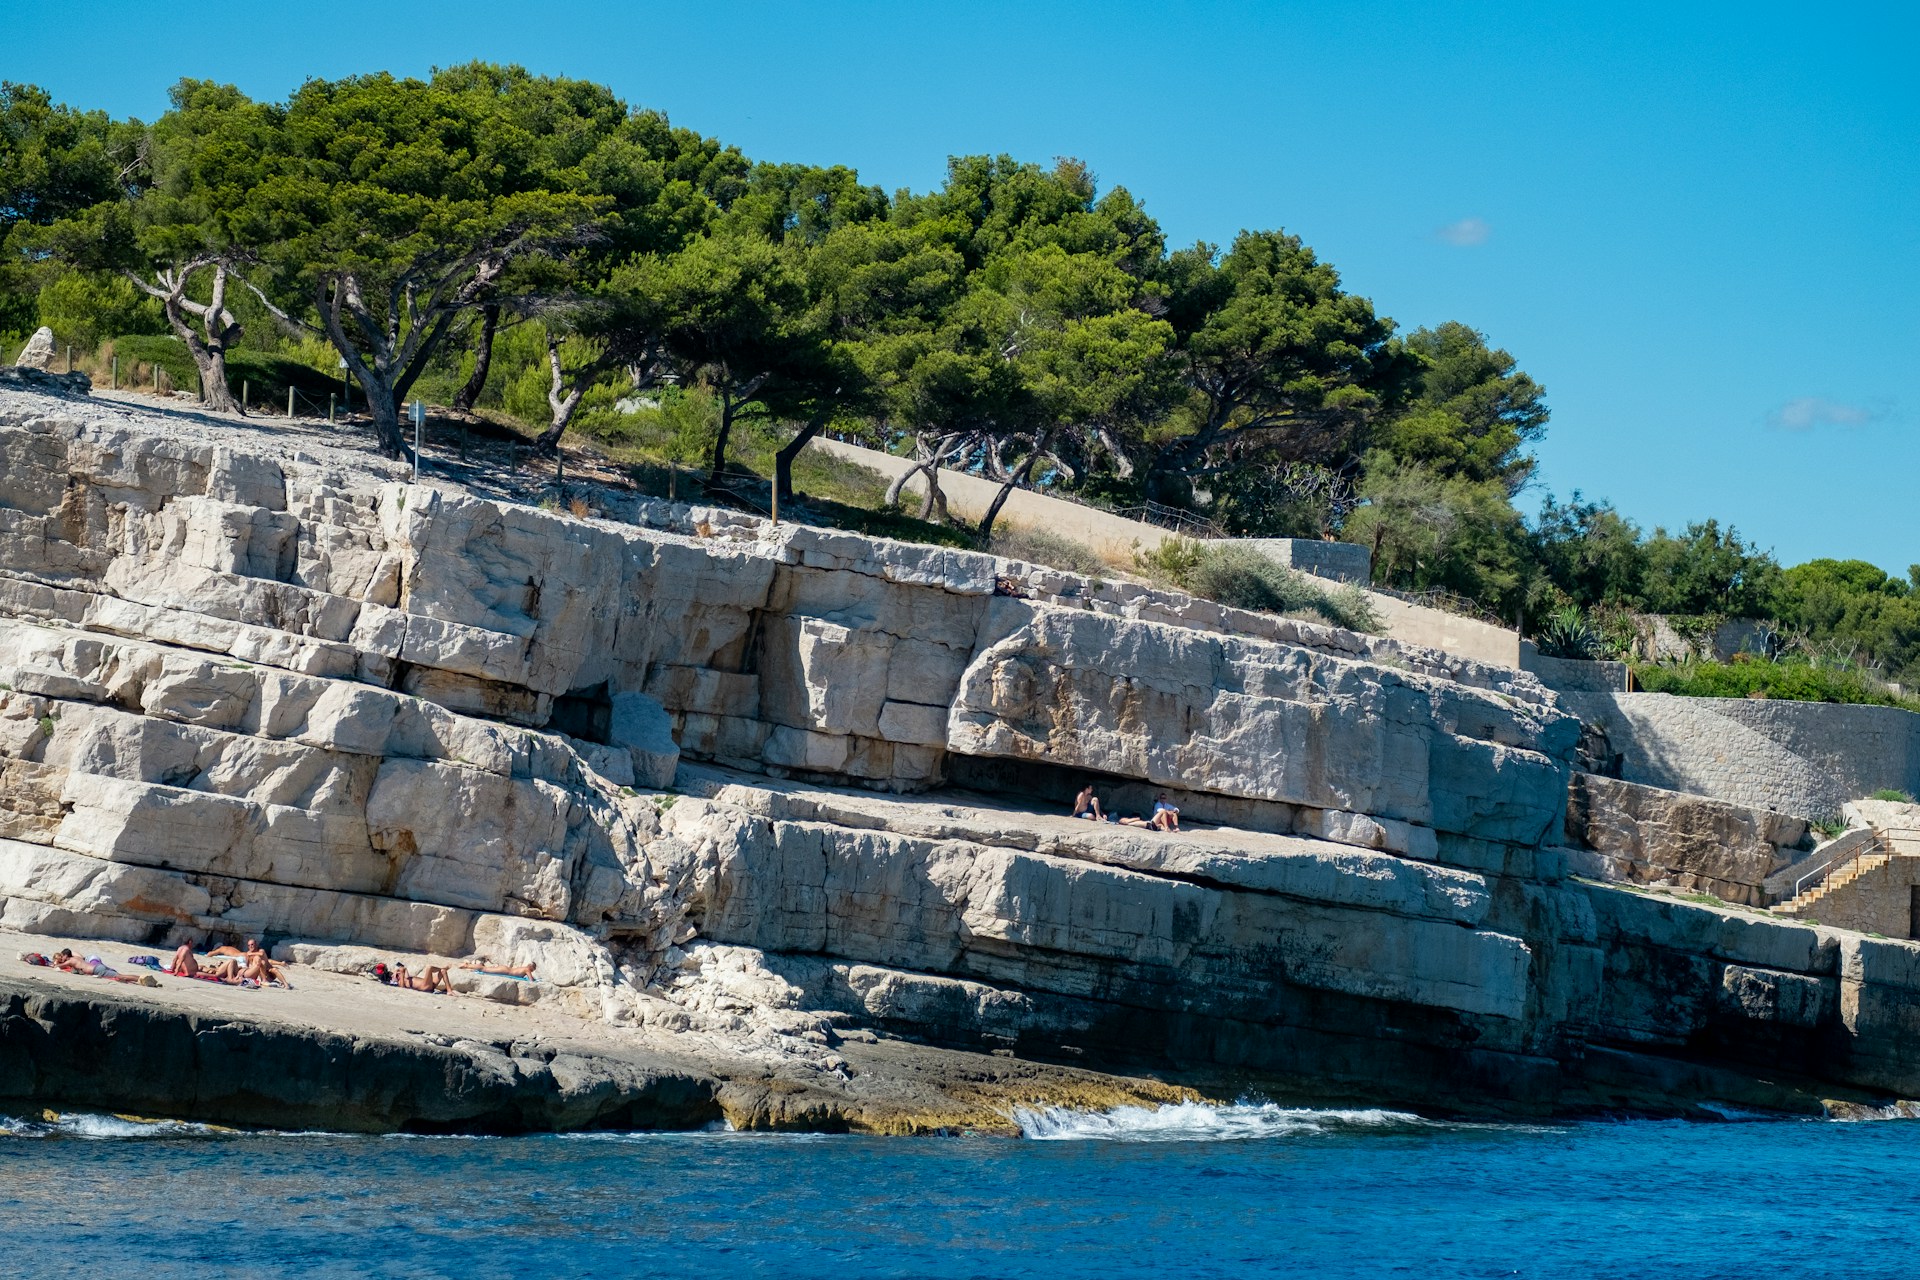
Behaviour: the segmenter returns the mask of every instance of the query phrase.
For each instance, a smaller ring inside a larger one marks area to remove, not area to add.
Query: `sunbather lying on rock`
[[[270,959],[257,940],[249,938],[246,942],[246,949],[240,962],[242,976],[251,979],[264,985],[271,982],[279,983],[288,990],[292,989],[291,984],[286,978],[283,970]]]
[[[190,944],[183,944],[175,950],[173,961],[164,972],[174,976],[216,981],[230,985],[238,985],[244,978],[240,962],[230,958],[222,960],[216,965],[207,965],[200,962]]]
[[[97,958],[77,958],[71,950],[63,948],[52,956],[52,966],[64,971],[89,976],[111,977],[116,975],[117,971],[111,968]]]
[[[537,967],[537,962],[528,962],[522,965],[513,965],[494,963],[486,956],[475,956],[462,961],[455,967],[488,975],[527,978],[532,977]]]
[[[1120,825],[1170,832],[1180,831],[1179,818],[1180,810],[1169,802],[1164,793],[1157,796],[1152,814],[1148,817],[1125,816],[1118,819]]]
[[[447,968],[429,964],[421,973],[410,974],[405,965],[396,963],[393,969],[393,985],[407,989],[433,993],[452,994],[452,989]]]

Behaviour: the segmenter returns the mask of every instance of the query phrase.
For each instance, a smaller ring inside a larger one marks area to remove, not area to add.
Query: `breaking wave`
[[[0,1115],[0,1138],[138,1139],[142,1138],[235,1137],[240,1131],[220,1126],[165,1119],[151,1119],[121,1115],[82,1113],[55,1113],[50,1111],[33,1118]]]
[[[1016,1109],[1011,1116],[1024,1138],[1055,1141],[1088,1140],[1156,1142],[1252,1140],[1368,1130],[1391,1130],[1435,1127],[1440,1124],[1409,1113],[1379,1109],[1325,1109],[1284,1107],[1266,1101],[1223,1104],[1188,1102],[1149,1107],[1123,1106],[1096,1113],[1060,1108]]]

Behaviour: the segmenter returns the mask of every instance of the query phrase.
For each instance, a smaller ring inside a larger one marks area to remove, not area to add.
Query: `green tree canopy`
[[[1239,463],[1255,453],[1288,461],[1339,456],[1373,416],[1398,404],[1407,394],[1420,365],[1393,336],[1392,322],[1376,315],[1370,301],[1342,290],[1338,273],[1296,237],[1279,232],[1243,232],[1223,257],[1206,244],[1172,254],[1163,273],[1164,306],[1193,402],[1190,412],[1158,449],[1151,466],[1152,489],[1164,500],[1187,501],[1186,486],[1209,467]]]
[[[1420,363],[1412,398],[1403,411],[1382,417],[1372,434],[1373,444],[1401,458],[1426,465],[1441,474],[1476,481],[1499,480],[1513,493],[1530,477],[1535,460],[1524,450],[1544,434],[1548,416],[1542,387],[1522,371],[1508,352],[1488,347],[1485,336],[1463,324],[1449,322],[1434,329],[1420,329],[1407,336],[1406,348]]]
[[[1744,618],[1764,617],[1780,571],[1771,555],[1745,542],[1731,526],[1723,529],[1716,519],[1689,524],[1679,537],[1658,528],[1645,545],[1646,567],[1642,592],[1648,611],[1664,614],[1689,615],[1719,614]]]
[[[135,123],[114,122],[103,112],[83,112],[57,103],[39,86],[0,81],[0,330],[32,327],[35,294],[54,274],[42,269],[47,251],[34,232],[136,189],[142,174],[142,132]]]
[[[536,96],[584,132],[603,134],[616,130],[625,113],[605,110],[599,95],[555,93],[553,81],[516,80],[498,95],[473,92],[469,72],[456,69],[424,82],[379,75],[306,83],[291,99],[267,176],[249,191],[243,212],[246,239],[268,271],[263,296],[283,322],[324,332],[364,389],[382,449],[394,455],[405,452],[399,428],[399,407],[458,313],[487,299],[522,258],[552,253],[593,236],[609,201],[586,191],[577,167],[560,163],[590,146],[569,132],[570,148],[557,147],[527,127],[524,97]]]

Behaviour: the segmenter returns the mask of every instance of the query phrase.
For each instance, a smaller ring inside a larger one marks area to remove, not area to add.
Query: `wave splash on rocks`
[[[106,1114],[45,1112],[39,1119],[0,1115],[0,1139],[68,1138],[73,1139],[174,1139],[186,1137],[232,1137],[240,1131],[219,1126],[167,1119],[152,1119]]]
[[[1444,1122],[1433,1121],[1410,1113],[1380,1109],[1328,1109],[1285,1107],[1269,1102],[1246,1101],[1230,1104],[1191,1102],[1167,1104],[1154,1108],[1127,1105],[1093,1113],[1065,1108],[1016,1109],[1012,1116],[1023,1137],[1036,1140],[1063,1141],[1089,1140],[1139,1142],[1224,1141],[1288,1137],[1358,1130],[1391,1130],[1444,1127]]]

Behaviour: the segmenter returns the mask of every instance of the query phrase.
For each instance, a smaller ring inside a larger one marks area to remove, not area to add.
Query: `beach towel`
[[[52,962],[46,955],[36,952],[21,953],[20,959],[29,965],[40,967],[50,967]]]
[[[160,960],[156,957],[149,955],[137,955],[127,958],[128,964],[157,971],[162,968]]]

